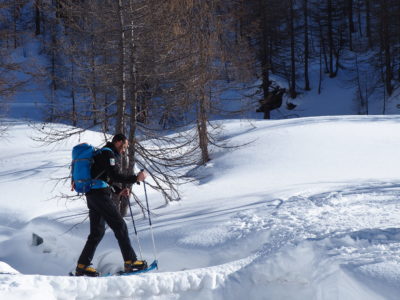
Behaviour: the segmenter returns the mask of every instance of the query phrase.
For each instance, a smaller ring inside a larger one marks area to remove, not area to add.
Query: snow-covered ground
[[[125,277],[84,278],[65,276],[73,270],[88,233],[87,209],[84,200],[68,201],[57,197],[60,192],[73,195],[67,183],[55,186],[56,179],[68,176],[71,147],[78,142],[78,138],[56,145],[41,147],[30,138],[38,134],[25,123],[14,122],[0,147],[0,299],[277,299],[399,299],[400,288],[400,118],[396,116],[337,116],[268,121],[224,121],[225,136],[233,146],[251,143],[234,150],[215,149],[212,162],[196,171],[203,176],[199,182],[181,186],[182,200],[164,207],[162,196],[148,190],[160,269],[148,274]],[[113,233],[109,230],[98,248],[93,264],[102,272],[110,272],[122,267],[122,258]],[[147,219],[134,207],[144,258],[153,260],[153,249]],[[101,134],[89,132],[80,139],[98,145],[102,143]],[[38,246],[31,245],[33,232],[44,238],[44,243]],[[127,220],[134,249],[138,249],[129,216]],[[143,199],[143,186],[137,186],[134,191]]]

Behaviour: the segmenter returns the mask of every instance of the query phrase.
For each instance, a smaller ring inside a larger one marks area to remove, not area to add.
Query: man
[[[146,261],[138,260],[136,255],[131,245],[126,224],[112,200],[112,193],[116,193],[113,187],[113,182],[132,184],[136,182],[144,181],[147,175],[143,170],[136,175],[129,176],[121,174],[116,167],[116,158],[127,150],[128,146],[128,139],[122,134],[118,134],[113,137],[112,142],[108,142],[104,148],[95,156],[91,171],[91,177],[104,182],[101,188],[93,188],[86,194],[87,204],[89,209],[90,231],[87,241],[79,258],[75,274],[78,276],[98,276],[99,274],[96,269],[90,265],[96,249],[103,237],[105,232],[105,224],[107,223],[114,233],[118,241],[119,245],[124,261],[124,266],[125,272],[130,272],[143,269],[147,267]],[[131,190],[125,189],[116,191],[121,195],[128,196]]]

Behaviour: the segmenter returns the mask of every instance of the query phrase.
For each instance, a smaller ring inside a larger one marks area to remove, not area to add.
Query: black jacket
[[[105,147],[109,148],[113,151],[105,150],[103,146],[102,151],[98,154],[94,156],[94,162],[92,166],[91,173],[92,178],[95,179],[103,180],[111,186],[116,182],[119,183],[125,183],[132,184],[136,182],[137,176],[133,175],[125,175],[120,173],[117,166],[117,160],[120,156],[115,147],[113,143],[108,142]],[[119,192],[120,188],[115,188],[118,190],[114,192]]]

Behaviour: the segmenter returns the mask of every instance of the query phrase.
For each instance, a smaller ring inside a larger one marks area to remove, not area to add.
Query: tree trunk
[[[14,8],[13,25],[13,31],[14,49],[18,48],[17,47],[17,21],[19,13],[19,8],[16,0],[14,0]]]
[[[308,91],[312,88],[310,88],[309,71],[309,38],[308,17],[308,0],[304,0],[303,3],[304,23],[304,70],[305,90]]]
[[[127,50],[126,40],[124,27],[125,25],[123,12],[124,12],[122,0],[118,0],[118,10],[120,25],[120,43],[119,47],[120,55],[120,72],[121,80],[120,85],[119,98],[117,104],[117,111],[115,131],[117,133],[125,133],[125,118],[127,98],[127,74],[126,70],[127,64],[126,60]]]
[[[55,113],[55,109],[56,91],[58,88],[56,74],[56,50],[58,47],[56,37],[55,27],[51,28],[51,88],[51,93],[49,117],[49,121],[52,122],[54,121]]]
[[[77,127],[77,114],[76,103],[75,84],[75,73],[74,64],[72,61],[71,66],[71,91],[72,109],[72,122],[73,126]]]
[[[36,36],[41,34],[41,13],[40,9],[41,5],[41,0],[35,0],[35,6],[34,4],[35,12],[35,34]]]
[[[370,4],[370,0],[365,0],[366,6],[366,32],[368,39],[368,44],[370,48],[371,48],[373,44],[372,43],[371,26],[371,19]]]
[[[332,0],[328,0],[328,12],[327,10],[328,16],[328,37],[329,57],[329,75],[331,78],[335,77],[334,71],[333,68],[334,51],[333,34],[333,25],[332,12],[333,14]]]
[[[206,107],[208,103],[207,102],[205,94],[203,89],[202,94],[200,96],[199,106],[198,111],[198,115],[197,122],[199,141],[199,145],[201,152],[201,158],[200,165],[203,165],[207,163],[210,159],[208,149],[208,141],[207,120],[207,116]]]
[[[136,144],[137,117],[138,96],[137,73],[137,48],[134,39],[135,35],[134,30],[134,24],[132,19],[131,24],[130,47],[131,62],[130,73],[131,81],[131,86],[132,92],[130,102],[130,107],[131,113],[130,117],[129,140],[130,145],[129,158],[129,170],[133,170],[135,164]],[[130,7],[131,13],[133,16],[133,4],[132,0],[130,0]]]
[[[355,31],[355,29],[353,17],[353,0],[347,0],[348,19],[348,23],[349,41],[349,45],[350,51],[353,51],[352,32],[353,34]]]
[[[293,0],[290,0],[290,15],[289,26],[290,42],[291,62],[291,71],[290,90],[289,94],[292,99],[296,98],[297,93],[296,90],[296,76],[295,47],[294,16],[294,7]]]
[[[391,96],[393,89],[392,82],[393,76],[391,60],[391,47],[390,42],[389,19],[389,9],[388,5],[387,0],[383,0],[381,5],[381,11],[382,33],[382,39],[381,37],[382,44],[382,48],[384,55],[385,79],[384,79],[386,90],[389,96]]]
[[[325,73],[329,73],[329,69],[327,56],[326,51],[326,46],[324,36],[323,29],[320,16],[318,16],[318,20],[317,21],[319,30],[320,48],[320,59],[321,57],[320,65],[322,69],[322,58],[323,56],[324,66],[324,71]]]
[[[90,79],[90,87],[92,99],[92,111],[93,125],[96,125],[98,121],[98,114],[99,114],[97,106],[98,106],[97,92],[96,75],[97,71],[96,66],[95,56],[94,49],[95,45],[94,44],[94,37],[92,34],[91,39],[91,45],[89,53],[90,53],[90,69],[91,67],[90,74],[91,78]]]
[[[323,51],[322,47],[320,47],[319,60],[319,67],[320,65],[319,72],[319,77],[318,90],[318,94],[321,94],[322,86],[322,78],[323,80],[322,74],[323,76],[322,69],[322,49]]]
[[[268,29],[266,17],[266,9],[267,9],[263,0],[259,0],[259,5],[261,12],[261,31],[262,35],[261,42],[261,69],[263,97],[264,101],[269,96],[270,78],[269,80],[270,66],[270,58],[269,37],[267,31]],[[268,114],[268,120],[269,118],[269,112]],[[264,118],[266,117],[264,113]]]
[[[103,128],[104,132],[108,132],[110,127],[108,118],[109,108],[109,99],[108,92],[106,89],[104,92],[104,110],[102,114],[103,126]],[[107,65],[107,53],[105,53],[104,56],[104,65]]]

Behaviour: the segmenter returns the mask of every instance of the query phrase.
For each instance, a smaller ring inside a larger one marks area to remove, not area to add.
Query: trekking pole
[[[143,181],[145,196],[147,208],[148,215],[149,221],[150,230],[153,244],[153,251],[156,264],[156,267],[158,271],[158,262],[156,253],[156,249],[154,235],[152,227],[151,217],[150,212],[148,198],[147,196],[146,183],[147,182]]]
[[[133,216],[130,200],[129,198],[128,200],[129,204],[129,208],[132,221],[134,229],[135,234],[137,239],[138,247],[139,247],[140,259],[143,260],[141,247],[138,233],[136,228],[135,223]]]

